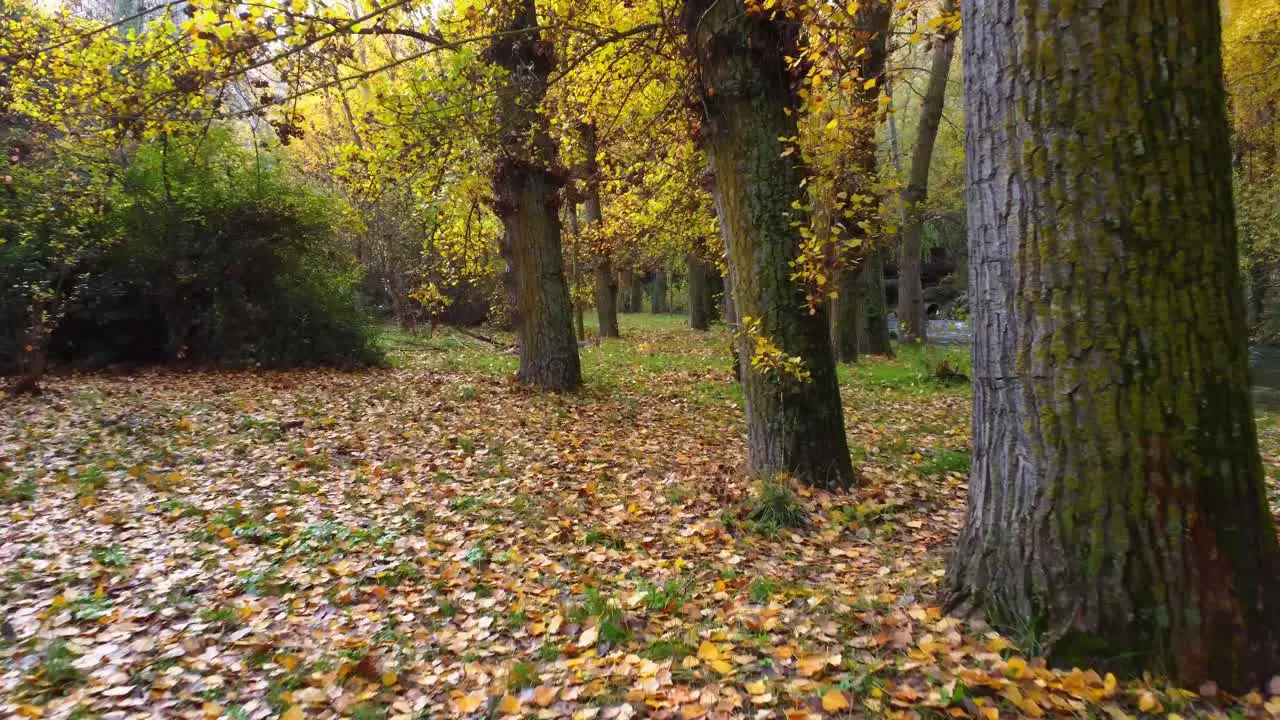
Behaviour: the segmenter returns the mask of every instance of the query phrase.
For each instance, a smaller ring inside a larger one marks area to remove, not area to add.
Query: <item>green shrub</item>
[[[91,229],[112,241],[92,245],[96,252],[78,256],[70,274],[77,280],[51,338],[51,360],[89,367],[117,363],[189,362],[202,365],[283,367],[312,365],[355,367],[381,362],[372,342],[372,323],[357,290],[362,271],[338,244],[343,215],[337,202],[290,177],[270,153],[256,155],[241,148],[228,131],[215,131],[206,137],[140,145],[104,192],[103,213]],[[19,337],[23,331],[22,298],[0,297],[0,336]],[[15,369],[18,360],[13,343],[0,346],[0,370]],[[12,251],[0,253],[0,271],[10,275],[8,265],[34,261]],[[40,254],[38,245],[30,245],[24,252]]]

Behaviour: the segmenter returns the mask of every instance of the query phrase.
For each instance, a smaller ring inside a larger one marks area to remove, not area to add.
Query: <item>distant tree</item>
[[[940,17],[945,18],[933,43],[933,52],[926,90],[921,104],[916,142],[912,155],[908,178],[901,193],[904,213],[899,267],[898,302],[899,337],[902,342],[924,341],[928,337],[921,274],[924,220],[924,204],[928,198],[928,185],[935,144],[943,112],[951,63],[958,31],[951,19],[956,11],[956,0],[944,0]]]

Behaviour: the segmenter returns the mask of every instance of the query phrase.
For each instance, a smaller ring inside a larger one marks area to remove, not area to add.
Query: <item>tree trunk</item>
[[[608,256],[601,256],[597,260],[594,272],[595,276],[595,299],[601,337],[620,337],[620,333],[617,309],[618,288],[615,276]]]
[[[741,340],[740,335],[739,318],[733,292],[733,273],[731,263],[726,263],[726,271],[723,281],[724,315],[725,322],[731,334],[730,346],[733,362],[733,376],[736,382],[742,383],[742,369],[739,348]],[[711,194],[717,220],[717,226],[727,260],[732,244],[729,239],[730,228],[725,221],[719,192],[714,179],[714,168],[709,166],[704,176]]]
[[[787,58],[797,56],[797,25],[770,20],[767,14],[748,14],[740,0],[687,0],[684,9],[684,24],[700,71],[700,105],[704,110],[704,142],[713,168],[721,220],[727,229],[731,285],[738,313],[758,324],[762,336],[786,355],[800,358],[809,377],[801,380],[785,370],[743,362],[749,472],[759,475],[788,472],[804,483],[825,487],[845,487],[853,481],[825,308],[811,314],[806,306],[804,290],[791,277],[791,261],[796,257],[801,234],[792,224],[792,203],[802,201],[801,179],[804,174],[795,157],[783,157],[780,139],[797,135],[796,108]],[[741,337],[739,348],[746,358],[749,338]]]
[[[927,341],[927,325],[924,308],[921,269],[923,246],[923,205],[927,199],[929,174],[934,147],[942,116],[949,74],[956,38],[956,32],[944,24],[939,37],[935,38],[931,67],[925,94],[922,102],[916,144],[913,151],[908,182],[902,191],[903,209],[902,244],[899,263],[898,298],[899,340],[902,344]],[[956,0],[943,0],[941,15],[952,15],[956,9]]]
[[[577,338],[580,342],[586,340],[583,302],[572,299],[580,285],[580,235],[576,203],[570,198],[568,202],[567,213],[573,245],[571,256],[571,290],[570,297],[574,312],[574,320]]]
[[[619,294],[619,301],[620,311],[627,313],[636,312],[632,304],[632,291],[631,287],[635,276],[631,269],[624,268],[618,270]]]
[[[504,224],[503,254],[508,264],[505,279],[511,297],[519,345],[519,379],[551,391],[565,391],[577,388],[582,380],[572,320],[570,298],[562,267],[560,218],[558,213],[560,178],[554,171],[556,148],[547,131],[547,120],[538,111],[554,61],[549,46],[538,38],[535,0],[506,0],[499,5],[500,29],[488,51],[488,59],[508,72],[497,91],[497,121],[502,140],[494,173],[495,211]]]
[[[857,363],[861,339],[864,334],[864,324],[863,291],[861,275],[863,268],[859,263],[856,267],[839,268],[836,274],[836,283],[837,297],[832,300],[831,325],[831,336],[834,355],[837,362]]]
[[[620,337],[617,307],[618,285],[613,269],[609,248],[603,246],[603,240],[598,233],[602,217],[597,156],[598,152],[596,132],[593,124],[583,122],[580,126],[584,152],[586,156],[584,176],[585,184],[584,218],[588,227],[596,227],[597,233],[593,236],[597,257],[594,270],[595,280],[595,299],[601,337]]]
[[[628,290],[628,301],[627,299],[628,312],[638,313],[643,311],[643,300],[645,292],[642,273],[632,270],[627,284]]]
[[[711,284],[708,275],[708,268],[695,251],[690,253],[686,259],[688,282],[688,315],[690,328],[698,330],[709,330],[712,309]]]
[[[881,113],[879,102],[887,56],[887,40],[893,5],[885,0],[859,3],[855,16],[858,37],[866,38],[860,48],[858,81],[854,86],[855,117],[851,142],[851,166],[842,181],[849,202],[847,212],[852,213],[844,222],[851,236],[861,241],[859,255],[865,256],[874,247],[865,227],[875,223],[879,209],[876,201],[858,201],[853,198],[870,198],[876,195],[874,181],[878,174],[876,131]],[[840,259],[835,274],[836,296],[832,313],[831,338],[836,361],[857,362],[860,344],[866,334],[863,314],[868,308],[861,295],[861,278],[865,265],[865,257]]]
[[[888,323],[888,307],[886,297],[884,277],[884,250],[877,250],[870,253],[862,262],[862,267],[858,278],[861,285],[861,301],[863,312],[862,325],[858,339],[860,353],[893,357],[893,352]]]
[[[666,269],[660,268],[654,271],[653,278],[650,283],[651,311],[652,314],[663,314],[669,312],[667,300],[667,292],[668,286]]]
[[[725,276],[726,291],[724,296],[725,302],[725,318],[726,324],[732,334],[730,342],[730,350],[733,362],[732,372],[736,382],[742,383],[742,372],[739,331],[740,333],[739,319],[733,297],[732,286],[732,271]]]
[[[1249,392],[1244,304],[1237,258],[1217,4],[1193,0],[1122,0],[1078,5],[1068,17],[1054,0],[964,3],[967,171],[971,293],[974,300],[974,434],[968,517],[948,569],[947,605],[984,609],[1001,625],[1027,624],[1044,632],[1056,662],[1167,673],[1183,688],[1210,680],[1237,692],[1265,683],[1280,666],[1280,549],[1267,505]]]

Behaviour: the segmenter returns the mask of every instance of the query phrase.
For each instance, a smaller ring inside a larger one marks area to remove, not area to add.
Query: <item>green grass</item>
[[[15,481],[12,476],[5,473],[0,473],[0,503],[28,503],[34,501],[37,495],[37,489],[34,481],[29,478],[19,481]]]
[[[785,476],[760,478],[754,495],[748,500],[745,515],[757,531],[768,536],[776,535],[783,528],[799,528],[808,525],[807,512]]]
[[[731,333],[722,322],[706,332],[690,332],[684,314],[622,313],[619,317],[622,339],[600,339],[594,312],[588,312],[585,318],[588,340],[579,350],[586,394],[607,399],[621,395],[649,395],[664,382],[679,383],[682,397],[706,408],[742,402],[742,389],[732,378]],[[962,394],[969,392],[967,385],[940,380],[934,375],[942,363],[962,374],[970,376],[970,358],[967,346],[925,346],[897,346],[895,359],[865,356],[855,365],[842,365],[838,371],[841,383],[854,389],[896,392],[915,395],[943,393]],[[433,336],[412,335],[394,327],[382,327],[378,334],[378,345],[395,364],[499,378],[514,374],[519,363],[515,355],[447,328],[439,328]],[[505,345],[515,344],[512,333],[482,327],[478,332]],[[452,394],[458,401],[468,401],[480,395],[473,385],[460,385]]]
[[[919,468],[920,475],[929,476],[939,476],[951,473],[963,474],[968,472],[970,463],[970,457],[968,452],[949,450],[942,450],[925,458]]]
[[[873,356],[863,356],[855,365],[845,365],[840,368],[840,376],[842,384],[896,391],[912,394],[933,394],[944,392],[963,394],[969,392],[967,385],[943,381],[936,377],[939,367],[944,363],[955,371],[967,376],[971,374],[971,357],[967,346],[920,346],[900,345],[895,347],[896,356],[892,359]]]

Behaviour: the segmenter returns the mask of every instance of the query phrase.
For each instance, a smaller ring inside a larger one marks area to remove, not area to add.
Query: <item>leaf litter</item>
[[[0,416],[0,610],[0,714],[19,717],[352,718],[520,717],[559,718],[1081,717],[1191,716],[1217,712],[1280,717],[1280,679],[1268,693],[1229,699],[1210,686],[1186,692],[1151,678],[1126,682],[1089,669],[1051,670],[1035,655],[1034,639],[1007,637],[942,614],[935,597],[963,510],[969,403],[966,392],[887,372],[893,363],[871,360],[845,383],[849,432],[865,482],[844,495],[794,489],[807,520],[804,528],[762,527],[746,511],[754,486],[743,474],[742,422],[723,349],[727,338],[658,325],[584,354],[589,389],[572,396],[543,395],[508,381],[494,356],[414,344],[395,369],[358,372],[173,373],[55,378],[42,398],[9,402]],[[1276,418],[1264,415],[1260,425],[1267,466],[1280,467]]]

